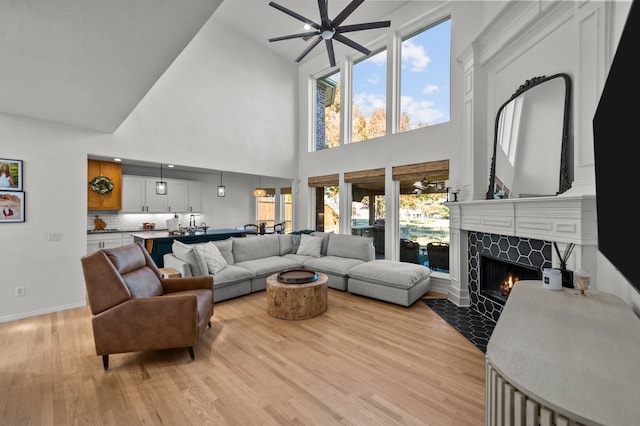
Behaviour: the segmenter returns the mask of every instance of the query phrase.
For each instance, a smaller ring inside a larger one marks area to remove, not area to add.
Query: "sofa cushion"
[[[351,269],[356,266],[365,263],[363,260],[350,258],[331,256],[324,256],[317,258],[312,258],[304,261],[303,265],[305,269],[341,276],[346,276]]]
[[[365,261],[375,260],[375,248],[373,244],[373,238],[341,234],[329,234],[329,238],[326,253],[327,256],[334,256],[359,259]]]
[[[257,237],[232,237],[232,250],[235,263],[237,263],[250,260],[261,259],[273,256],[279,256],[279,235],[275,234],[271,235],[264,235]]]
[[[197,244],[195,247],[197,252],[198,252],[203,256],[208,269],[208,272],[213,275],[216,274],[227,266],[226,260],[225,260],[217,246],[212,242],[208,242],[203,244]]]
[[[235,263],[232,251],[232,238],[228,238],[223,240],[212,241],[218,248],[223,257],[228,265],[232,265]]]
[[[254,278],[259,277],[263,277],[289,269],[301,268],[302,267],[301,263],[286,257],[277,256],[267,257],[268,258],[249,260],[251,261],[238,262],[236,266],[249,270],[252,274]]]
[[[417,283],[423,280],[431,274],[431,270],[425,266],[411,263],[380,259],[365,263],[354,267],[348,271],[348,276],[357,280],[399,288],[407,289],[411,288]]]
[[[287,258],[297,262],[301,265],[303,265],[305,261],[310,259],[314,259],[314,257],[305,255],[301,255],[292,253],[282,256],[285,258]]]
[[[215,288],[221,287],[233,284],[247,280],[251,279],[254,275],[248,269],[236,266],[237,265],[229,265],[223,269],[216,274],[214,278],[214,300],[215,298]]]
[[[329,240],[329,238],[332,233],[326,232],[315,231],[310,234],[313,236],[322,237],[323,241],[321,249],[321,255],[323,256],[327,254],[327,248]]]
[[[207,265],[203,257],[197,255],[194,246],[186,244],[176,240],[174,240],[172,244],[172,252],[178,259],[188,264],[191,270],[191,275],[194,277],[205,276],[209,274]]]
[[[290,234],[278,234],[279,244],[279,249],[280,249],[279,253],[281,256],[287,254],[292,253],[293,246],[292,242],[292,238]]]
[[[301,236],[300,245],[296,253],[296,254],[301,255],[311,256],[316,258],[321,256],[321,250],[323,242],[323,238],[318,236],[314,236],[303,234]]]

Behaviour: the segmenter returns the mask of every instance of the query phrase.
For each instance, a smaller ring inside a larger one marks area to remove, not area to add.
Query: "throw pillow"
[[[206,263],[209,273],[215,275],[227,266],[227,263],[224,258],[217,246],[213,242],[209,242],[196,246],[196,250],[202,255]]]
[[[228,239],[213,241],[213,242],[219,249],[227,264],[228,265],[234,265],[234,258],[232,252],[232,238],[226,238]]]
[[[301,234],[291,234],[292,244],[292,249],[291,253],[296,254],[299,248],[301,239]]]
[[[304,234],[301,235],[300,244],[296,254],[305,255],[315,257],[321,257],[321,249],[323,241],[323,238]]]
[[[196,255],[194,247],[192,245],[188,245],[176,240],[172,243],[172,252],[176,258],[188,264],[191,271],[192,276],[196,277],[208,275],[208,269],[206,268],[206,264],[201,263]]]
[[[313,236],[320,237],[324,238],[323,239],[321,250],[321,255],[326,255],[327,253],[327,249],[330,236],[333,233],[329,232],[325,232],[315,231],[310,234]]]

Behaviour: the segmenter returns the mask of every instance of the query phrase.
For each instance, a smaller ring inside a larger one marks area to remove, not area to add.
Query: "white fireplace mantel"
[[[561,243],[574,243],[578,245],[597,245],[596,200],[594,195],[566,196],[561,195],[550,197],[465,201],[446,203],[450,210],[450,228],[455,229],[490,233],[527,238],[531,238]]]
[[[595,275],[596,269],[597,239],[596,204],[595,195],[561,195],[549,197],[450,202],[446,204],[450,211],[450,269],[451,287],[448,298],[460,306],[469,306],[468,275],[468,232],[477,232],[535,239],[558,243],[562,250],[566,244],[575,243],[575,249],[567,264],[569,269],[585,269]],[[554,258],[553,266],[557,267],[559,263],[553,252]]]

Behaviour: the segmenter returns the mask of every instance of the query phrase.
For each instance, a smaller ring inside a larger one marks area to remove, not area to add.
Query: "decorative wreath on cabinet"
[[[112,191],[114,187],[113,182],[109,178],[105,176],[100,175],[93,178],[89,183],[92,190],[97,193],[103,195],[108,193]]]

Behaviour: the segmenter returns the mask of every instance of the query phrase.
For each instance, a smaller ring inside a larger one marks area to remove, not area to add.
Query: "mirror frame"
[[[569,75],[565,73],[559,73],[549,76],[539,76],[525,81],[507,101],[503,103],[497,111],[494,128],[494,140],[492,160],[489,179],[489,186],[486,195],[486,199],[494,199],[494,193],[496,165],[496,158],[498,139],[498,133],[500,117],[503,109],[513,100],[525,92],[539,85],[556,78],[560,78],[564,79],[565,85],[565,95],[560,158],[559,188],[556,196],[570,189],[571,185],[569,173],[568,155],[569,157],[568,136],[569,120],[571,101],[571,80]]]

